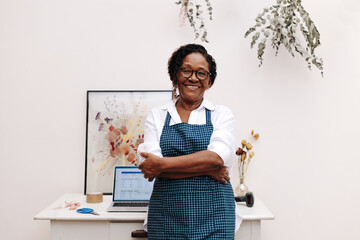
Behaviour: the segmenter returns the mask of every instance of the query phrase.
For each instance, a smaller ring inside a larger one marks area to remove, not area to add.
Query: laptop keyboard
[[[147,207],[149,204],[150,203],[134,202],[115,202],[113,205],[113,207]]]

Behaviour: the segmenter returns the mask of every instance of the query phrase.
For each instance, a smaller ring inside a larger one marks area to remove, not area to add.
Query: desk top
[[[85,221],[83,220],[96,221],[143,221],[146,217],[146,212],[108,212],[106,211],[112,200],[112,196],[108,195],[103,196],[103,203],[87,203],[85,195],[78,193],[74,194],[65,194],[59,198],[49,206],[35,216],[33,220],[71,220],[75,221],[78,220]],[[238,203],[237,205],[239,209],[241,217],[245,220],[270,220],[274,219],[274,215],[268,210],[260,200],[255,198],[254,206],[250,208],[244,203]],[[93,208],[95,212],[99,213],[101,215],[85,214],[80,214],[75,211],[77,210],[69,210],[69,208],[61,208],[56,210],[55,208],[65,205],[65,201],[70,202],[80,202],[80,208]]]

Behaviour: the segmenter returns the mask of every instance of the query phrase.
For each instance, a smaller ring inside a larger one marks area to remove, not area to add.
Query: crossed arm
[[[139,165],[139,169],[141,169],[144,177],[151,181],[156,177],[162,178],[179,179],[198,176],[207,175],[220,182],[226,184],[230,180],[229,173],[227,169],[223,164],[223,160],[214,152],[208,150],[204,150],[195,153],[181,156],[173,157],[162,157],[162,158],[150,153],[142,152],[140,155],[146,159],[143,163]]]

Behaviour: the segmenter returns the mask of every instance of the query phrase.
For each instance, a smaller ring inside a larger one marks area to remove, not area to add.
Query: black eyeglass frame
[[[206,70],[202,69],[198,70],[192,70],[192,69],[190,70],[191,72],[190,76],[186,77],[183,74],[182,70],[186,69],[188,69],[183,67],[179,69],[179,71],[182,77],[186,78],[190,78],[194,73],[195,71],[195,74],[196,78],[200,81],[205,81],[209,75],[210,77],[211,75],[211,73]],[[202,79],[198,77],[198,72],[201,71],[205,71],[208,75],[203,79]]]

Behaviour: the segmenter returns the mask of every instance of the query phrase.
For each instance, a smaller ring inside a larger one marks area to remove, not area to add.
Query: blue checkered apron
[[[234,239],[235,221],[235,207],[233,190],[230,183],[225,185],[207,176],[200,176],[184,179],[176,179],[156,178],[148,212],[148,240],[157,240],[188,239],[194,240],[215,239],[219,240]],[[171,157],[189,154],[207,149],[213,130],[213,126],[211,122],[211,112],[206,109],[206,124],[200,125],[196,125],[185,123],[181,123],[169,126],[171,117],[168,112],[167,114],[160,141],[160,146],[164,157]]]

